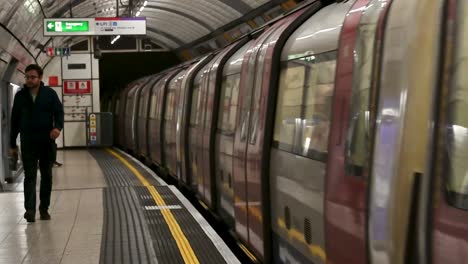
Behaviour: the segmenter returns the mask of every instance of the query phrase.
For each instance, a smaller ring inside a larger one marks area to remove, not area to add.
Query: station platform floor
[[[0,264],[33,263],[47,264],[64,263],[70,264],[107,263],[241,263],[224,242],[207,222],[183,195],[173,186],[168,185],[148,168],[125,153],[115,149],[97,149],[93,150],[67,150],[58,152],[58,161],[63,162],[63,167],[53,167],[53,188],[50,211],[52,219],[48,221],[41,221],[37,212],[35,223],[27,223],[23,217],[24,211],[24,203],[22,176],[18,181],[7,186],[8,191],[0,193]],[[38,192],[40,177],[38,172]]]

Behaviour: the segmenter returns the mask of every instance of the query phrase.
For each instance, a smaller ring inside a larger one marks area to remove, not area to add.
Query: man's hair
[[[38,74],[40,76],[44,75],[43,74],[43,70],[39,65],[35,64],[31,64],[26,67],[25,72],[32,71],[30,70],[35,70]]]

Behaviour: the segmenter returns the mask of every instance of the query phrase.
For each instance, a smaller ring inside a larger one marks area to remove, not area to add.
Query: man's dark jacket
[[[21,141],[27,143],[35,143],[51,141],[50,136],[51,130],[55,128],[62,130],[64,123],[64,116],[63,107],[55,91],[41,82],[41,84],[34,103],[28,87],[24,86],[15,96],[13,106],[11,118],[10,148],[16,148],[16,139],[19,132],[21,135]]]

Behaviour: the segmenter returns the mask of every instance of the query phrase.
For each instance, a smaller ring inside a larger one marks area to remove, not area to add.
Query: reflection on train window
[[[226,76],[223,79],[221,91],[221,100],[222,100],[220,105],[222,113],[221,112],[218,124],[218,128],[224,133],[229,134],[233,134],[235,130],[236,113],[239,90],[240,73],[232,75]]]
[[[275,125],[273,146],[285,151],[300,155],[324,162],[326,161],[331,111],[332,98],[333,94],[336,64],[336,51],[316,55],[297,59],[283,63],[281,71]]]
[[[151,94],[150,111],[150,117],[151,119],[155,119],[156,117],[156,107],[157,99],[156,94],[152,93],[154,94]]]
[[[345,168],[347,175],[354,176],[362,176],[366,175],[369,167],[370,154],[371,148],[370,135],[372,135],[370,116],[371,103],[370,99],[371,95],[372,77],[373,69],[376,25],[375,23],[365,23],[361,22],[359,29],[359,35],[355,50],[353,73],[352,93],[350,105],[349,124],[346,137],[345,150]]]
[[[449,177],[446,185],[448,190],[448,199],[450,204],[458,208],[468,210],[468,74],[468,13],[463,14],[467,8],[462,7],[458,8],[459,16],[457,26],[457,42],[454,63],[455,68],[453,74],[448,105],[449,115],[447,129],[447,156],[448,160],[447,164]],[[467,5],[464,1],[460,1],[460,5]]]
[[[199,101],[200,95],[199,97],[201,83],[200,80],[196,80],[194,84],[192,97],[191,108],[190,121],[190,125],[195,126],[199,125],[198,124],[198,118],[197,120],[198,115],[200,102]]]

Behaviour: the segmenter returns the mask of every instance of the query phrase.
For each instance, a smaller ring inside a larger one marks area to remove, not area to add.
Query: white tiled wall
[[[91,91],[93,95],[87,95],[84,97],[90,97],[88,101],[90,106],[88,111],[100,112],[99,75],[99,60],[94,59],[93,54],[77,53],[67,57],[54,57],[47,65],[44,69],[43,81],[45,85],[49,85],[49,76],[58,76],[58,86],[52,87],[62,101],[64,97],[71,97],[69,96],[63,95],[63,80],[91,80],[92,86]],[[86,146],[86,137],[85,122],[79,122],[73,121],[71,122],[65,122],[63,132],[60,137],[56,140],[58,147],[82,147]],[[86,64],[86,69],[71,70],[67,69],[69,64]],[[81,103],[86,103],[86,101],[80,100]],[[91,109],[91,101],[93,106]],[[71,108],[66,109],[70,110]]]
[[[86,129],[85,122],[65,122],[64,129],[65,133],[64,134],[64,139],[65,137],[64,143],[66,147],[79,147],[86,146]]]
[[[67,58],[65,56],[62,60],[62,64],[63,78],[64,80],[71,79],[91,79],[92,75],[91,68],[91,61],[92,55],[88,54],[73,54]],[[68,70],[68,65],[71,64],[85,64],[86,68],[85,69],[73,70]]]

